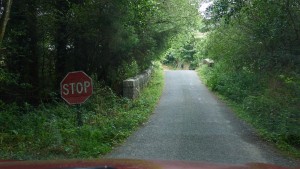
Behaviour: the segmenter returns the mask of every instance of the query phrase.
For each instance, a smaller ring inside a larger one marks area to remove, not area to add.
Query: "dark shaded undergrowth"
[[[60,100],[53,104],[42,104],[37,109],[28,104],[24,104],[24,106],[18,106],[15,104],[5,104],[1,101],[0,132],[0,159],[39,159],[84,158],[93,158],[101,156],[110,151],[112,147],[120,143],[125,139],[139,126],[146,121],[153,110],[160,97],[163,86],[163,76],[161,68],[157,67],[147,88],[143,90],[141,96],[135,100],[130,100],[116,96],[111,89],[94,80],[94,94],[88,101],[79,108],[82,113],[83,123],[82,127],[78,127],[76,113],[78,107],[67,105]]]

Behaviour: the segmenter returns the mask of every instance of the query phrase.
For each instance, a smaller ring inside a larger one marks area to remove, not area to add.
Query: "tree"
[[[8,72],[16,74],[19,78],[19,83],[23,83],[27,84],[25,88],[17,88],[13,90],[15,94],[17,93],[30,102],[37,104],[39,99],[39,68],[38,45],[38,37],[37,18],[37,14],[36,1],[34,0],[24,2],[16,1],[12,7],[11,19],[8,27],[10,31],[6,33],[8,37],[4,43],[6,48],[5,52],[2,53],[4,56],[6,68]]]
[[[299,120],[296,119],[299,117],[300,75],[300,41],[299,34],[300,22],[299,1],[295,0],[262,0],[236,1],[216,0],[213,5],[208,11],[210,14],[211,18],[205,18],[208,30],[209,30],[206,42],[206,46],[207,56],[215,60],[215,67],[207,71],[208,81],[208,85],[214,90],[240,105],[253,121],[269,135],[268,139],[298,147],[300,138],[299,134]]]
[[[3,39],[3,46],[7,49],[2,53],[3,59],[3,69],[9,73],[14,74],[19,77],[16,83],[25,85],[14,86],[13,94],[19,96],[20,103],[24,100],[37,104],[39,100],[49,100],[50,95],[59,95],[59,83],[68,71],[83,70],[89,74],[93,74],[116,92],[121,94],[123,80],[149,67],[152,61],[160,58],[160,56],[168,47],[170,39],[179,33],[197,24],[193,19],[198,16],[197,5],[192,5],[192,0],[182,0],[178,1],[174,0],[167,1],[157,0],[141,0],[134,2],[130,0],[113,0],[109,1],[79,0],[56,0],[52,1],[31,0],[27,1],[15,1],[12,7],[11,18],[5,37]],[[7,92],[8,100],[14,100],[13,96]]]
[[[251,1],[244,1],[232,3],[221,0],[215,2],[215,4],[209,9],[213,17],[207,21],[208,25],[212,24],[216,25],[210,39],[214,41],[209,44],[223,50],[223,51],[219,50],[220,54],[214,53],[218,50],[210,50],[213,54],[215,58],[224,55],[223,45],[227,49],[228,55],[219,59],[235,60],[240,63],[239,69],[244,66],[257,71],[270,70],[277,66],[283,68],[281,69],[294,67],[298,71],[299,60],[295,58],[299,55],[299,45],[300,41],[299,36],[299,27],[300,15],[298,10],[299,4],[297,1],[290,0],[270,1],[257,0]],[[240,46],[235,49],[229,46]]]

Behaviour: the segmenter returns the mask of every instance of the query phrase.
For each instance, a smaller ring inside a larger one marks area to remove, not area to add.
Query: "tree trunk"
[[[28,4],[28,16],[27,14],[28,20],[28,27],[27,29],[28,37],[30,37],[29,46],[28,44],[29,49],[27,59],[28,81],[32,86],[33,87],[31,93],[29,94],[31,99],[30,99],[33,104],[38,104],[40,99],[39,95],[41,88],[40,90],[39,81],[39,63],[38,42],[38,33],[37,8],[37,4],[36,0],[31,0]]]
[[[4,37],[6,26],[8,22],[10,13],[10,11],[12,3],[13,0],[7,0],[6,5],[4,11],[3,17],[1,17],[0,22],[0,44],[1,44]]]
[[[56,54],[55,58],[56,58],[55,64],[56,82],[56,89],[59,89],[60,83],[60,82],[66,74],[68,70],[67,65],[67,61],[68,53],[67,48],[69,35],[68,34],[67,27],[68,25],[66,19],[67,21],[66,15],[70,7],[69,6],[67,2],[68,1],[60,0],[58,0],[54,1],[55,5],[56,6],[54,6],[57,11],[56,22],[56,27],[55,40],[54,38],[56,49]]]

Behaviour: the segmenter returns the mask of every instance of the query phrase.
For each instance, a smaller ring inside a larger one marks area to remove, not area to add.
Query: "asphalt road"
[[[195,71],[165,71],[165,87],[160,101],[154,113],[146,124],[137,131],[122,145],[118,147],[105,157],[109,158],[146,159],[175,160],[196,161],[212,163],[241,164],[256,162],[276,164],[283,166],[300,166],[299,161],[293,160],[282,156],[274,147],[263,141],[257,136],[252,128],[244,122],[235,117],[234,113],[223,103],[212,94],[199,79]]]

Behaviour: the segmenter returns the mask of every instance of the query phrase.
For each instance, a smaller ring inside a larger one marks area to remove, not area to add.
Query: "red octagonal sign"
[[[61,82],[60,84],[61,92],[61,97],[69,104],[81,104],[85,102],[92,94],[93,91],[92,80],[87,74],[82,71],[78,71],[74,72],[69,72]]]

